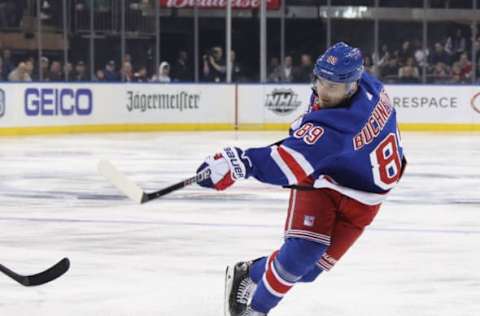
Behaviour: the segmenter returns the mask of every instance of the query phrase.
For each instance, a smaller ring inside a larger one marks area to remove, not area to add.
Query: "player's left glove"
[[[203,187],[212,188],[218,190],[224,190],[232,185],[236,180],[243,179],[249,176],[252,167],[251,162],[243,153],[241,149],[234,147],[225,147],[220,153],[207,157],[197,170],[197,174],[208,168],[211,170],[210,177],[196,183]]]

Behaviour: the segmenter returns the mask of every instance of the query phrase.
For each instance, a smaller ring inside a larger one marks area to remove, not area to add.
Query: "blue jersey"
[[[405,162],[397,126],[396,114],[382,83],[374,77],[364,73],[359,81],[358,88],[355,94],[343,104],[336,107],[318,109],[318,97],[313,92],[309,111],[292,124],[290,135],[278,145],[259,148],[251,148],[245,151],[245,156],[252,164],[248,176],[252,176],[262,182],[284,186],[308,185],[317,188],[330,188],[366,204],[373,205],[381,203],[389,191],[396,185],[402,174]]]

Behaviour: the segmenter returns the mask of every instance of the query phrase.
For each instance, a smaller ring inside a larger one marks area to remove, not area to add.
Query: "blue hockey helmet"
[[[313,76],[321,78],[334,82],[343,83],[349,83],[354,82],[360,79],[364,70],[362,54],[358,48],[354,48],[343,42],[339,42],[327,49],[324,54],[319,57],[316,62],[313,71]]]

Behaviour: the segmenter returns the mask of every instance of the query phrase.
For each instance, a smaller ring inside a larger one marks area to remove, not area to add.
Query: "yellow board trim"
[[[233,124],[224,123],[218,124],[209,124],[184,123],[178,124],[167,123],[165,124],[114,124],[92,125],[49,126],[27,127],[14,127],[0,128],[0,136],[36,135],[47,134],[89,133],[133,132],[181,131],[231,131],[237,129],[241,131],[287,131],[291,125],[282,123],[268,124],[241,124],[237,127]],[[448,124],[414,123],[399,124],[402,131],[433,132],[480,132],[480,124]]]
[[[167,131],[229,131],[234,130],[234,124],[188,124],[184,123],[180,124],[169,124],[116,124],[94,125],[81,125],[59,126],[18,127],[0,128],[0,136],[32,135],[51,134],[84,133],[100,133],[123,132],[144,132]]]
[[[401,131],[414,131],[437,132],[476,132],[480,131],[480,124],[457,124],[423,123],[404,123],[399,125]]]
[[[239,130],[248,131],[288,131],[290,124],[281,123],[269,124],[260,124],[253,123],[249,124],[239,124],[238,128]]]
[[[403,123],[399,124],[401,131],[433,132],[465,132],[480,131],[480,124],[457,124],[415,123]],[[261,130],[267,131],[284,130],[288,130],[290,126],[289,124],[239,124],[239,130],[246,130],[250,131]]]

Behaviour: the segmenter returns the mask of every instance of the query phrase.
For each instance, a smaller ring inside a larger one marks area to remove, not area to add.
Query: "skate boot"
[[[250,266],[252,265],[253,261],[249,261],[247,262],[240,262],[232,266],[228,266],[226,270],[225,283],[225,316],[260,316],[264,314],[252,314],[253,311],[248,306],[255,290],[256,284],[251,279],[249,275]]]
[[[266,316],[268,315],[260,312],[254,311],[249,305],[247,308],[240,316]]]

